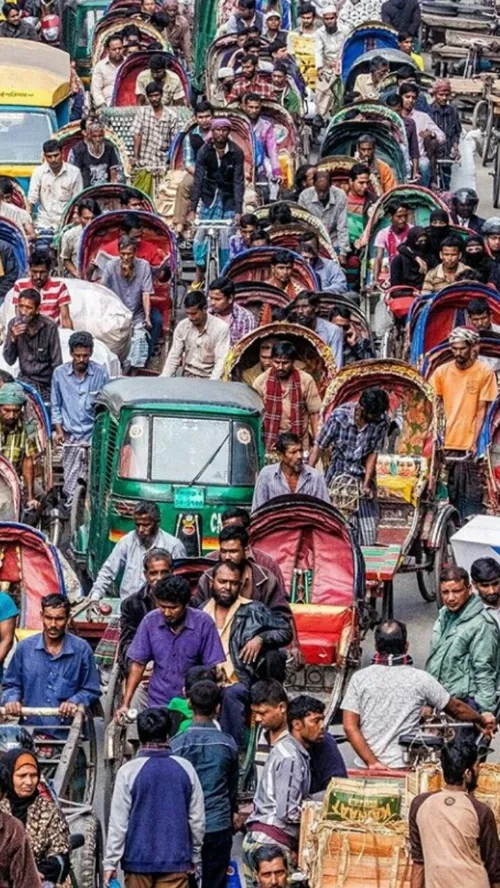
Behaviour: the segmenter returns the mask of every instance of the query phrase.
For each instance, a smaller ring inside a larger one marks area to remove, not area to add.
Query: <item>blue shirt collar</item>
[[[53,658],[56,659],[62,656],[72,656],[75,652],[75,647],[73,637],[67,632],[64,637],[63,645],[60,652]],[[42,632],[36,637],[35,650],[43,650],[50,655],[44,643],[44,637]]]
[[[65,366],[67,369],[68,376],[75,375],[72,362],[70,360]],[[95,371],[94,372],[93,362],[90,360],[85,376],[93,376]]]

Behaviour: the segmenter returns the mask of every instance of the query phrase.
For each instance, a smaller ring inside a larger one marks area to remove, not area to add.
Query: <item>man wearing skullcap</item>
[[[433,86],[432,91],[433,101],[430,107],[429,113],[434,122],[445,135],[445,145],[442,152],[444,157],[459,160],[460,156],[459,144],[462,131],[462,127],[458,110],[451,101],[451,85],[449,80],[437,80]],[[442,165],[443,183],[443,189],[448,190],[451,177],[451,164]]]
[[[339,30],[337,22],[337,8],[333,5],[325,5],[322,9],[321,13],[323,25],[315,31],[315,57],[317,74],[316,95],[316,107],[317,113],[322,119],[326,119],[332,108],[336,83],[340,86],[340,56],[346,33]]]
[[[481,478],[476,463],[478,440],[489,405],[497,396],[497,383],[493,370],[478,359],[480,339],[479,334],[472,326],[454,328],[449,338],[453,359],[437,369],[430,380],[435,392],[442,401],[446,424],[444,447],[448,471],[448,492],[450,503],[455,506],[462,521],[483,511]]]
[[[24,407],[27,397],[20,383],[5,383],[0,389],[0,453],[11,462],[19,477],[23,482],[26,505],[31,508],[37,508],[38,502],[34,496],[34,459],[42,451],[36,435],[36,428],[34,423],[26,418],[24,414]]]

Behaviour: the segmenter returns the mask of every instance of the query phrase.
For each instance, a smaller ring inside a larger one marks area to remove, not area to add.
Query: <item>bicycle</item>
[[[219,245],[220,233],[224,232],[228,233],[230,228],[234,227],[234,220],[230,219],[224,220],[200,220],[194,221],[194,227],[205,233],[205,239],[207,242],[207,254],[205,272],[205,291],[208,292],[208,288],[211,281],[220,275],[220,249]]]

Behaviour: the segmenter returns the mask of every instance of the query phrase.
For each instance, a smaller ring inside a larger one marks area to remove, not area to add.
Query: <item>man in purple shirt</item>
[[[147,664],[152,661],[154,665],[149,685],[147,706],[166,706],[173,697],[182,697],[185,675],[190,668],[199,665],[210,667],[223,663],[226,658],[215,623],[207,613],[187,607],[191,597],[190,586],[185,579],[175,576],[169,576],[158,582],[154,589],[155,609],[144,617],[127,652],[130,668],[122,705],[115,713],[115,719],[118,723],[128,711],[134,694],[142,679]]]

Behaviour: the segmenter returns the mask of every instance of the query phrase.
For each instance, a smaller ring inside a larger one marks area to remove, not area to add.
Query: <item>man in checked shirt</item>
[[[211,131],[211,121],[213,117],[213,106],[207,101],[200,101],[195,108],[196,125],[184,134],[182,145],[183,161],[183,167],[186,171],[180,183],[176,193],[173,222],[174,229],[178,237],[182,237],[186,226],[187,217],[191,207],[191,198],[194,180],[195,161],[199,150],[205,142]]]

